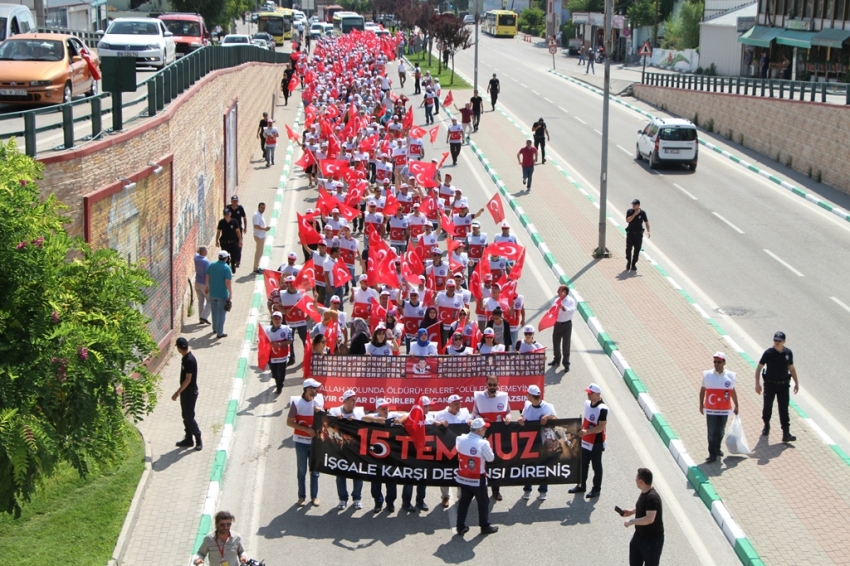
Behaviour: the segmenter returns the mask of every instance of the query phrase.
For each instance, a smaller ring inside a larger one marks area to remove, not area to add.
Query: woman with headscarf
[[[370,343],[371,337],[368,324],[363,318],[354,318],[352,321],[352,336],[349,351],[349,355],[366,355],[366,344]]]
[[[437,314],[437,310],[435,306],[429,306],[426,311],[424,316],[420,324],[420,329],[427,329],[434,325],[440,323]],[[438,333],[439,336],[439,330]]]
[[[434,356],[438,355],[437,344],[429,340],[428,331],[424,328],[419,328],[417,335],[417,339],[410,344],[410,350],[409,354],[415,356]]]
[[[445,353],[452,356],[465,356],[473,354],[472,348],[465,346],[463,339],[463,334],[456,330],[451,336],[450,341],[446,344]]]
[[[367,355],[378,356],[387,356],[399,353],[399,349],[398,343],[392,338],[388,336],[386,327],[383,323],[379,323],[374,332],[371,341],[366,346],[366,351]]]

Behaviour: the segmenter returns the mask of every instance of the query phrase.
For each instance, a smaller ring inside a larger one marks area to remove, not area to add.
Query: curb
[[[589,305],[579,294],[523,209],[509,192],[507,187],[482,151],[477,146],[473,140],[468,144],[501,194],[506,199],[560,284],[570,285],[570,292],[576,301],[578,311],[590,330],[613,364],[644,412],[647,418],[696,493],[710,512],[743,566],[764,566],[763,562],[742,529],[734,520],[708,479],[697,466],[649,394],[646,387],[621,353],[613,340],[605,331]],[[563,168],[550,158],[553,164],[570,182],[577,189],[598,208],[599,204]],[[664,274],[663,269],[643,251],[645,258]],[[525,133],[523,128],[500,109],[501,113],[514,125]],[[613,218],[607,217],[619,230],[623,230]],[[680,287],[674,284],[684,295]],[[715,328],[721,328],[714,323]]]
[[[122,564],[123,560],[129,541],[130,532],[134,525],[138,517],[140,506],[150,482],[152,474],[152,448],[150,443],[138,429],[145,448],[145,468],[136,489],[121,530],[112,554],[112,558],[107,562],[108,566],[117,566]]]
[[[733,154],[726,151],[700,137],[698,140],[700,144],[729,159],[747,169],[756,173],[798,196],[834,214],[845,221],[850,222],[850,213],[829,202],[822,200],[782,179],[757,167]],[[588,84],[547,68],[547,72],[569,81],[602,96],[602,91]],[[609,99],[619,104],[651,119],[653,115],[624,101],[616,96],[610,95]]]
[[[249,365],[249,358],[255,338],[259,309],[263,303],[264,285],[262,275],[257,275],[252,302],[247,319],[244,339],[234,378],[230,398],[228,402],[223,429],[211,471],[209,485],[204,499],[203,508],[192,551],[200,546],[205,536],[209,533],[221,490],[221,485],[227,462],[227,458],[232,446],[238,408],[242,398],[244,382]],[[260,261],[260,269],[266,268],[270,260],[276,230],[282,207],[283,195],[291,170],[295,144],[288,140],[284,163],[274,201],[274,205],[269,224],[263,255]],[[303,118],[303,105],[298,111],[294,123],[296,128]]]

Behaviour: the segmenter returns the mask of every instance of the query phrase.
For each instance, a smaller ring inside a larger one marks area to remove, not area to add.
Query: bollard
[[[173,79],[172,76],[172,71],[170,67],[163,70],[163,96],[164,104],[169,104],[172,100],[172,88],[171,84]]]
[[[815,101],[816,91],[817,84],[812,82],[811,87],[809,102],[813,102]]]
[[[73,108],[70,103],[66,103],[62,107],[63,128],[64,140],[64,149],[70,149],[74,147],[74,137]]]
[[[772,99],[774,96],[774,81],[773,79],[769,79],[769,95]]]
[[[826,103],[826,83],[821,83],[820,88],[821,86],[821,98],[820,102],[822,103]]]
[[[779,86],[779,98],[782,99],[784,98],[785,82],[786,81],[780,81]]]
[[[793,101],[795,94],[795,89],[796,83],[795,81],[791,81],[789,85],[789,99]]]
[[[91,105],[90,112],[92,124],[92,138],[95,139],[102,133],[102,101],[99,96],[91,97]]]
[[[35,114],[32,112],[26,112],[24,115],[24,128],[25,148],[26,156],[35,157],[37,149],[36,148],[36,125]]]
[[[123,119],[122,96],[122,92],[111,92],[112,96],[112,102],[111,109],[113,120],[112,130],[115,132],[120,132],[123,128]]]
[[[156,95],[156,88],[155,79],[153,80],[148,80],[147,83],[148,112],[148,116],[151,117],[155,116],[157,112]]]
[[[806,82],[802,82],[801,85],[800,91],[799,100],[802,101],[805,99],[806,86]]]

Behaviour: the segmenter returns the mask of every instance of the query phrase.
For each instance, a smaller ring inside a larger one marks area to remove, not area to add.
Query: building
[[[727,76],[751,76],[754,72],[752,47],[738,42],[738,38],[754,26],[757,12],[757,1],[744,6],[724,12],[717,12],[700,23],[700,65],[706,70],[714,63],[717,74]]]

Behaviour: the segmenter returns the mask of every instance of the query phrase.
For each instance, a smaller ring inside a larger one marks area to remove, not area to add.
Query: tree
[[[631,25],[634,29],[646,26],[650,26],[654,24],[655,12],[655,0],[637,0],[627,9],[626,14]]]
[[[604,12],[604,0],[569,0],[569,8],[573,13],[578,12]]]
[[[518,21],[518,26],[519,30],[531,35],[538,36],[542,36],[545,32],[545,12],[537,8],[529,8],[521,11]]]
[[[691,49],[698,47],[700,26],[704,11],[704,5],[702,1],[688,0],[681,5],[677,14],[671,15],[665,23],[665,29],[662,47],[666,49],[680,50]]]
[[[451,59],[451,71],[450,83],[453,83],[454,75],[454,55],[458,52],[467,49],[472,46],[471,37],[471,31],[463,22],[463,18],[457,16],[452,14],[443,14],[436,18],[436,22],[434,26],[433,33],[434,37],[443,44],[443,49],[449,51]]]
[[[220,24],[223,28],[227,29],[232,20],[228,20],[225,13],[226,9],[226,3],[230,0],[171,0],[172,11],[197,13],[203,16],[208,25],[213,26]]]
[[[22,506],[61,460],[69,463],[83,476],[100,465],[117,462],[127,450],[124,442],[127,417],[137,420],[152,410],[156,402],[158,379],[144,365],[157,348],[147,329],[147,318],[134,306],[146,303],[145,289],[154,285],[146,271],[138,265],[130,265],[113,250],[92,250],[79,238],[70,238],[63,227],[70,221],[64,214],[65,207],[51,194],[43,198],[36,183],[42,166],[18,151],[14,139],[7,144],[0,143],[0,213],[6,218],[0,234],[0,263],[3,267],[3,292],[0,296],[0,496],[1,510],[19,515]]]

